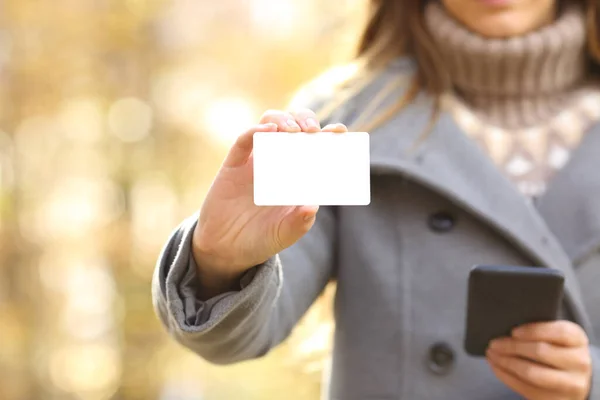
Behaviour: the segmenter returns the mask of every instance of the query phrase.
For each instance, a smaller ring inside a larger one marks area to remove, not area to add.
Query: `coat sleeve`
[[[295,244],[262,264],[251,269],[242,278],[236,291],[226,293],[202,302],[200,281],[192,253],[192,235],[198,219],[198,214],[192,216],[183,222],[170,236],[159,257],[153,277],[152,290],[153,305],[162,324],[174,339],[206,360],[216,364],[228,364],[260,357],[287,338],[295,325],[322,292],[335,273],[336,221],[334,208],[321,207],[312,228]],[[299,90],[290,103],[289,109],[309,108],[319,113],[330,104],[334,104],[333,98],[344,88],[336,80],[340,75],[339,71],[335,73],[327,72]],[[321,122],[323,126],[331,122],[340,122],[348,124],[355,112],[347,100],[326,115]]]
[[[260,357],[286,338],[294,326],[324,289],[331,277],[334,264],[335,219],[332,209],[323,207],[319,210],[315,223],[310,231],[294,245],[266,262],[248,271],[241,279],[239,290],[223,294],[205,301],[200,300],[201,287],[196,266],[192,254],[192,234],[197,222],[197,215],[192,216],[181,224],[172,234],[161,253],[154,273],[152,289],[153,303],[160,320],[173,338],[208,361],[217,364],[227,364]]]
[[[311,230],[294,245],[262,264],[253,268],[242,277],[238,290],[204,301],[199,294],[203,289],[200,285],[191,250],[192,234],[199,216],[194,215],[180,225],[172,234],[164,248],[157,263],[153,279],[152,291],[154,307],[163,324],[174,339],[212,363],[227,364],[260,357],[287,338],[295,325],[322,292],[330,279],[335,276],[336,260],[336,225],[335,208],[321,207]],[[304,87],[291,102],[290,109],[307,107],[327,116],[321,120],[322,125],[334,122],[340,122],[350,126],[362,111],[357,106],[360,93],[353,88],[360,83],[349,76],[345,83],[336,82],[339,76],[347,76],[346,72],[340,70],[326,73]],[[410,72],[409,64],[401,62],[385,73],[395,76],[399,71]],[[372,84],[382,86],[388,81],[384,74]],[[343,102],[332,101],[338,94],[342,96]],[[325,112],[331,104],[338,104],[333,110]],[[345,93],[359,93],[345,97]],[[332,90],[321,90],[329,85]]]

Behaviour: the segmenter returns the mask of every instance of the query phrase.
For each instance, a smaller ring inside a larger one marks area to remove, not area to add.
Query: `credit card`
[[[254,187],[254,203],[259,206],[289,206],[310,205],[357,206],[370,204],[370,142],[368,132],[333,133],[329,132],[307,133],[256,132],[253,139]]]

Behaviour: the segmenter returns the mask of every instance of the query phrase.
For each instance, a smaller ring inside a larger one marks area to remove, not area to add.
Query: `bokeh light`
[[[241,133],[245,131],[249,127],[258,123],[259,116],[257,111],[250,103],[250,102],[242,97],[233,97],[229,98],[224,98],[216,99],[208,105],[204,115],[204,120],[200,121],[202,126],[206,127],[206,132],[213,136],[224,144],[230,146]]]
[[[104,132],[104,115],[102,105],[100,99],[81,97],[83,98],[69,98],[64,101],[57,117],[60,125],[66,138],[76,142],[82,142],[86,144],[94,144],[101,140]]]
[[[159,323],[152,306],[150,285],[157,257],[169,234],[185,218],[198,210],[231,143],[268,109],[285,108],[293,96],[301,106],[314,96],[325,96],[358,71],[358,66],[348,63],[364,19],[366,0],[158,0],[35,2],[7,0],[0,3],[0,227],[0,400],[148,400],[280,399],[283,392],[288,400],[316,399],[324,388],[321,377],[328,366],[334,326],[331,309],[334,288],[330,285],[285,342],[265,358],[224,368],[213,366],[176,343]],[[320,74],[317,84],[298,94],[297,89]]]
[[[121,373],[119,350],[109,345],[95,344],[93,345],[69,345],[57,350],[52,357],[50,366],[52,380],[59,388],[69,393],[84,395],[88,392],[104,392],[109,388],[116,390]]]
[[[144,101],[134,98],[124,98],[116,101],[110,108],[108,116],[108,122],[110,130],[115,136],[125,142],[134,142],[142,139],[147,136],[152,128],[153,118],[153,114],[152,110]]]

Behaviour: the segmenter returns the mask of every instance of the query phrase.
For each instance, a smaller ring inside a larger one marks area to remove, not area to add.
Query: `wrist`
[[[231,270],[224,267],[218,266],[208,261],[204,257],[196,255],[195,251],[193,255],[197,270],[197,274],[201,289],[200,296],[201,300],[206,300],[227,292],[240,290],[240,280],[244,272],[231,272]]]
[[[197,270],[198,276],[202,290],[201,294],[202,300],[210,298],[229,291],[235,291],[240,289],[240,279],[244,272],[242,269],[237,268],[231,263],[217,256],[208,248],[201,243],[203,243],[199,238],[198,230],[196,229],[193,236],[192,255],[194,259]]]

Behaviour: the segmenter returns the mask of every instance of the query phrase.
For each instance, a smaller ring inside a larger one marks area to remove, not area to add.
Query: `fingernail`
[[[291,128],[298,129],[300,129],[300,126],[292,119],[290,119],[286,121],[287,126]]]
[[[304,221],[310,221],[315,218],[315,215],[313,214],[309,214],[304,217]]]
[[[335,124],[335,126],[337,133],[346,133],[347,130],[345,128],[343,124],[339,123],[337,124]]]
[[[308,118],[306,121],[306,123],[307,127],[311,128],[320,129],[320,125],[319,124],[314,118]]]

